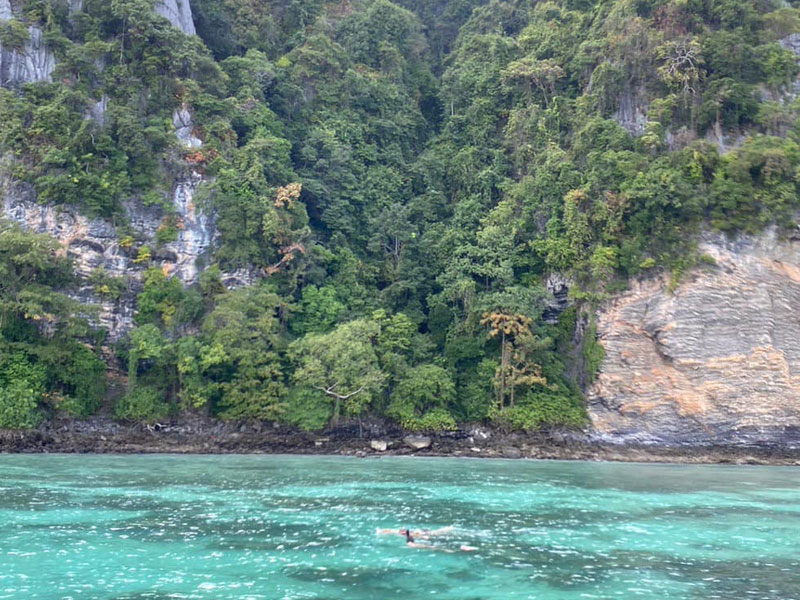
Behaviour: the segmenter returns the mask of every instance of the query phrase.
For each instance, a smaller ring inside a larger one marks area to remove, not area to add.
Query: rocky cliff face
[[[178,240],[159,247],[152,261],[146,264],[137,264],[135,251],[123,246],[116,226],[109,220],[98,218],[90,219],[70,207],[38,204],[30,187],[8,179],[0,180],[0,195],[6,217],[21,224],[30,231],[49,234],[60,242],[65,252],[74,262],[76,273],[85,280],[96,269],[101,269],[109,276],[126,279],[128,291],[118,300],[108,300],[94,294],[88,282],[73,295],[88,305],[95,305],[100,309],[97,324],[107,329],[112,341],[122,337],[133,325],[136,293],[141,289],[142,272],[149,266],[158,266],[168,275],[177,277],[186,285],[194,283],[198,274],[197,260],[205,254],[212,242],[213,227],[210,219],[195,206],[194,199],[197,188],[203,181],[199,174],[194,173],[176,182],[173,197],[174,209],[179,225]],[[159,208],[142,206],[134,201],[125,206],[129,225],[147,242],[152,242],[164,218],[164,211]]]
[[[648,119],[647,114],[649,102],[647,100],[643,90],[628,90],[621,94],[618,100],[619,104],[617,109],[612,116],[615,121],[634,136],[640,136],[645,132]]]
[[[100,218],[89,219],[71,207],[39,204],[31,187],[0,175],[0,198],[5,216],[33,232],[50,234],[60,242],[66,254],[73,259],[76,272],[85,283],[71,294],[84,303],[98,307],[97,324],[108,330],[111,342],[124,336],[133,325],[136,295],[141,288],[142,273],[148,266],[159,266],[167,275],[177,277],[186,285],[194,284],[199,272],[198,262],[207,253],[213,242],[214,230],[212,219],[198,207],[195,200],[197,191],[205,179],[196,171],[191,170],[174,181],[171,210],[177,219],[178,239],[158,247],[151,261],[139,264],[135,249],[124,244],[115,224],[109,220]],[[124,205],[128,224],[148,246],[155,247],[156,232],[163,225],[166,214],[161,207],[148,207],[132,200]],[[108,276],[126,279],[128,291],[116,300],[109,300],[95,294],[87,279],[95,269],[102,269]],[[199,148],[203,142],[191,135],[193,127],[190,111],[185,107],[176,112],[174,120],[179,141],[188,148]],[[226,275],[226,283],[232,286],[250,283],[245,275]]]
[[[40,205],[31,187],[0,175],[0,199],[5,216],[32,231],[52,235],[62,244],[65,253],[73,259],[78,274],[84,281],[84,285],[71,293],[77,299],[98,309],[97,324],[107,329],[112,341],[125,335],[133,325],[136,294],[141,287],[141,276],[146,266],[156,265],[169,275],[178,277],[186,285],[194,283],[198,274],[198,261],[209,249],[213,241],[213,225],[210,218],[196,207],[195,195],[204,178],[196,170],[190,170],[173,182],[172,211],[178,222],[178,240],[159,247],[152,262],[146,265],[135,262],[136,255],[130,248],[122,247],[117,227],[109,220],[88,218],[72,207]],[[49,81],[57,63],[52,52],[44,43],[41,28],[29,27],[30,38],[22,48],[4,48],[0,43],[0,85],[10,87],[41,81]],[[158,230],[164,223],[165,211],[131,201],[125,206],[128,223],[145,243],[152,246]],[[186,34],[193,35],[195,31],[189,0],[156,0],[154,9]],[[102,269],[107,275],[126,279],[128,290],[121,298],[112,301],[96,295],[86,280],[95,269]],[[178,141],[188,149],[199,149],[203,142],[193,134],[194,126],[191,113],[186,106],[174,112],[173,121]],[[109,100],[105,95],[86,112],[100,127],[104,126]],[[14,19],[17,5],[12,6],[11,0],[0,0],[0,22]],[[231,286],[249,283],[248,273],[226,275],[226,282]],[[83,9],[83,0],[69,0],[69,11],[73,14]]]
[[[71,209],[38,204],[33,191],[30,187],[6,178],[0,181],[0,194],[3,199],[3,210],[5,217],[19,223],[30,231],[50,234],[60,242],[65,253],[75,261],[76,273],[86,278],[95,268],[103,268],[110,276],[123,277],[130,275],[129,284],[141,277],[141,268],[135,273],[129,269],[130,259],[121,252],[115,227],[103,219],[88,219]],[[71,294],[86,304],[96,306],[98,310],[97,320],[99,325],[107,329],[113,341],[133,326],[133,302],[127,295],[117,301],[105,300],[94,295],[92,287],[88,283]]]
[[[196,32],[189,0],[157,0],[155,4],[155,10],[162,16],[166,18],[176,27],[180,29],[187,35],[195,35]]]
[[[37,27],[28,27],[29,39],[22,48],[12,48],[4,47],[0,42],[0,86],[13,86],[31,82],[44,81],[50,81],[56,62],[52,51],[45,46],[41,29]],[[0,0],[0,21],[10,21],[14,16],[10,0]]]
[[[732,241],[720,236],[705,236],[699,250],[713,257],[717,265],[697,269],[670,294],[663,278],[634,283],[628,291],[608,303],[598,314],[598,339],[607,352],[601,372],[588,393],[590,415],[597,436],[613,441],[708,444],[716,443],[800,445],[800,238],[781,240],[773,230],[756,237],[745,237]]]

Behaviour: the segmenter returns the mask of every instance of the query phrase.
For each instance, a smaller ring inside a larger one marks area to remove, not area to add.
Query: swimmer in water
[[[445,527],[433,530],[427,529],[415,530],[411,531],[408,528],[394,529],[376,529],[376,535],[384,535],[388,534],[405,536],[410,532],[413,538],[428,539],[433,536],[446,535],[451,533],[455,530],[453,526]]]
[[[430,549],[434,549],[436,548],[427,544],[419,544],[412,535],[411,531],[407,527],[403,530],[399,530],[405,533],[406,540],[406,544],[408,547]]]
[[[457,552],[454,550],[435,546],[428,544],[421,544],[415,541],[414,537],[407,527],[403,530],[406,538],[406,543],[407,547],[422,549],[434,550],[449,553]],[[461,545],[459,550],[466,552],[476,551],[477,548],[465,545]]]

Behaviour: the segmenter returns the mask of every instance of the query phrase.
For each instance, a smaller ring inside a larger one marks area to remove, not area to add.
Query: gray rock
[[[409,447],[415,450],[419,450],[428,448],[431,446],[432,442],[431,438],[427,436],[420,436],[410,435],[403,438],[403,442]]]
[[[228,289],[236,289],[253,285],[258,281],[259,277],[257,271],[253,268],[241,268],[231,272],[226,271],[221,273],[221,279],[224,286]]]
[[[571,283],[566,277],[559,273],[550,273],[545,281],[545,286],[552,295],[552,299],[548,302],[548,306],[543,315],[546,322],[550,324],[557,324],[559,316],[569,305],[569,301],[568,294]]]
[[[193,17],[189,0],[157,0],[155,6],[156,12],[170,21],[172,25],[180,29],[187,35],[196,35],[196,30],[193,21]]]
[[[181,143],[187,148],[192,149],[196,149],[202,147],[202,141],[193,135],[194,124],[191,113],[185,105],[173,113],[173,125],[176,131],[176,136]]]
[[[95,295],[93,288],[87,284],[70,294],[82,304],[97,307],[96,315],[86,314],[95,325],[107,329],[112,342],[124,336],[133,326],[136,294],[141,288],[141,276],[146,266],[134,263],[135,253],[121,247],[118,230],[111,221],[99,218],[89,219],[72,207],[39,204],[31,187],[0,175],[0,203],[4,216],[19,223],[29,231],[48,234],[57,239],[73,262],[76,273],[85,280],[96,269],[102,269],[108,276],[123,278],[128,284],[128,290],[118,301]],[[197,207],[194,199],[197,189],[204,181],[200,174],[193,172],[176,181],[173,197],[174,209],[179,224],[178,239],[164,246],[154,258],[153,263],[186,284],[195,283],[198,273],[198,259],[210,249],[215,232],[212,220]],[[148,207],[130,200],[124,205],[130,225],[151,247],[157,231],[163,222],[163,210],[159,207]]]
[[[502,456],[505,458],[516,459],[522,457],[522,453],[520,449],[516,447],[512,447],[503,447],[501,450]]]
[[[782,240],[774,229],[757,236],[742,236],[732,241],[721,235],[704,235],[698,249],[713,258],[716,265],[697,268],[670,294],[666,278],[635,281],[629,289],[606,304],[598,314],[598,336],[606,354],[600,374],[587,394],[588,408],[595,434],[608,441],[646,443],[677,443],[796,444],[800,439],[800,320],[796,317],[800,299],[800,240]]]
[[[42,30],[37,27],[29,27],[30,38],[23,48],[19,49],[13,48],[5,48],[0,43],[0,86],[15,86],[25,83],[30,83],[42,81],[51,81],[51,76],[56,64],[54,54],[45,46]],[[0,5],[0,14],[8,14],[6,6]]]
[[[473,439],[479,441],[485,441],[491,438],[491,432],[487,429],[479,427],[476,427],[470,431],[470,434]]]
[[[613,116],[614,120],[633,135],[638,136],[642,135],[645,131],[647,123],[647,118],[648,106],[644,98],[644,94],[633,90],[627,90],[618,97],[618,107]]]
[[[384,452],[387,450],[388,446],[387,442],[382,440],[372,440],[370,443],[370,447],[374,450],[380,452]]]
[[[179,220],[178,240],[166,245],[166,248],[174,250],[177,258],[174,271],[184,283],[190,284],[195,281],[199,273],[197,262],[200,257],[206,254],[211,246],[214,234],[213,223],[209,216],[196,205],[195,198],[198,189],[204,181],[202,176],[196,172],[192,172],[189,177],[177,182],[173,196],[173,205]]]
[[[747,139],[747,135],[737,132],[727,132],[723,130],[721,125],[717,120],[713,126],[708,129],[705,136],[705,140],[712,144],[716,145],[719,153],[723,155],[742,146]]]
[[[789,50],[792,52],[800,59],[800,33],[793,33],[779,41],[780,45],[784,48]]]
[[[92,104],[87,113],[86,118],[92,120],[100,127],[104,127],[105,123],[106,115],[108,108],[109,97],[104,93],[98,102]]]

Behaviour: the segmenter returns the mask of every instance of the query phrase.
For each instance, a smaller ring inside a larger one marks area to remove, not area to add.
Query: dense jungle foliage
[[[800,1],[755,0],[191,0],[198,36],[186,36],[153,11],[153,0],[85,0],[81,11],[70,15],[67,0],[24,0],[19,18],[0,24],[0,41],[6,48],[23,46],[28,24],[39,24],[58,61],[53,81],[0,90],[0,147],[9,176],[32,185],[42,202],[76,206],[87,215],[107,217],[125,231],[124,201],[170,206],[171,181],[191,163],[205,173],[204,202],[220,234],[197,285],[186,288],[153,265],[144,275],[133,331],[113,348],[86,323],[93,316],[66,295],[77,284],[70,263],[52,240],[4,223],[0,230],[0,427],[30,427],[57,410],[84,417],[104,406],[107,364],[127,372],[126,391],[109,407],[118,419],[153,422],[179,413],[210,414],[226,420],[268,419],[312,429],[369,415],[387,418],[410,430],[450,430],[459,422],[489,421],[515,428],[584,424],[582,389],[602,363],[602,348],[595,340],[590,308],[641,275],[669,272],[674,280],[704,260],[691,241],[703,226],[732,234],[792,225],[799,205],[800,132],[796,97],[798,60],[789,43],[800,30]],[[176,142],[171,114],[184,104],[190,108],[203,148],[191,152]],[[555,276],[569,282],[570,308],[555,312],[546,281]],[[259,274],[256,285],[227,291],[220,274],[243,268]],[[101,297],[125,294],[129,284],[95,272],[92,283]],[[137,261],[146,266],[156,248],[142,244],[132,229],[127,244],[140,245]],[[87,118],[87,111],[104,97],[108,107],[102,119]],[[166,227],[159,244],[175,233]]]

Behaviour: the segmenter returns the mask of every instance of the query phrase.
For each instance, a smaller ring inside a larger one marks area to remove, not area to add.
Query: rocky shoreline
[[[785,465],[800,466],[800,447],[765,446],[617,444],[601,441],[581,432],[567,431],[551,431],[526,434],[505,432],[480,426],[467,427],[458,431],[426,435],[413,435],[401,430],[374,425],[352,424],[321,433],[309,433],[264,423],[233,425],[207,421],[160,424],[152,426],[122,424],[109,420],[95,420],[44,424],[37,429],[24,431],[0,430],[0,453],[98,453],[142,454],[155,453],[193,454],[308,454],[371,457],[390,455],[487,458],[576,460],[598,461]]]

